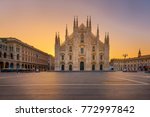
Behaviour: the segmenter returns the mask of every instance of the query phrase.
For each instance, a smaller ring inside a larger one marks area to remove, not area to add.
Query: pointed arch
[[[95,64],[92,64],[92,71],[95,71]]]
[[[80,63],[80,71],[84,71],[84,62],[82,60]]]

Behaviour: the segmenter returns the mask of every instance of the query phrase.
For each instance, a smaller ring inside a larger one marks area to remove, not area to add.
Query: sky
[[[138,50],[141,49],[143,55],[150,54],[150,12],[150,0],[0,0],[0,37],[14,37],[19,39],[41,50],[50,54],[54,55],[55,32],[60,32],[61,42],[63,42],[65,38],[65,33],[66,23],[68,26],[69,34],[73,33],[72,32],[73,26],[73,20],[74,16],[78,16],[79,20],[79,24],[82,23],[86,23],[87,16],[91,16],[92,20],[92,30],[95,35],[96,31],[97,24],[99,24],[100,30],[100,39],[103,43],[104,40],[105,32],[109,32],[110,36],[110,58],[122,58],[124,54],[128,54],[128,57],[132,57],[137,56]]]

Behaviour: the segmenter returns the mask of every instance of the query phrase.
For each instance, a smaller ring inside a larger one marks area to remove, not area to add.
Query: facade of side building
[[[52,70],[53,68],[53,63],[52,63],[54,60],[53,56],[46,53],[42,51],[19,40],[20,39],[13,38],[9,37],[11,38],[0,38],[0,71],[14,71],[18,70],[31,71],[43,71]]]
[[[150,55],[141,55],[141,51],[139,49],[138,56],[136,57],[131,58],[119,59],[111,59],[110,64],[115,71],[150,71]]]
[[[82,23],[78,26],[78,17],[74,18],[73,27],[73,34],[72,32],[69,36],[67,26],[66,29],[65,41],[61,44],[60,45],[60,40],[59,33],[56,33],[55,42],[55,71],[98,71],[109,70],[109,47],[110,49],[109,40],[109,33],[105,33],[105,36],[104,43],[100,40],[99,31],[99,27],[97,27],[97,31],[95,36],[92,31],[91,18],[87,18],[87,20],[86,25]]]

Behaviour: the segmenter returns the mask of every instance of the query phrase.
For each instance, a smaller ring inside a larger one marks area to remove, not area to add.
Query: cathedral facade
[[[104,43],[100,40],[99,31],[99,27],[97,27],[97,31],[95,36],[92,32],[91,17],[87,19],[86,25],[82,23],[81,25],[78,25],[78,17],[74,18],[73,27],[73,33],[69,35],[68,32],[67,25],[66,28],[65,40],[61,45],[60,42],[60,38],[59,33],[56,33],[55,42],[55,71],[99,71],[108,70],[109,68],[109,44],[109,33],[105,33],[105,36]]]

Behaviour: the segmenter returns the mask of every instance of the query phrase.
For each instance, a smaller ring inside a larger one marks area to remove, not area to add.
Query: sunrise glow
[[[0,22],[0,37],[14,37],[19,39],[29,44],[34,46],[39,49],[50,54],[54,55],[54,50],[55,32],[60,32],[61,42],[63,42],[65,38],[65,31],[66,23],[68,26],[69,34],[73,33],[72,32],[73,24],[73,20],[74,16],[79,16],[79,23],[86,23],[86,17],[91,15],[92,19],[92,32],[96,34],[96,27],[99,23],[100,31],[100,38],[103,42],[104,40],[105,31],[110,33],[110,58],[121,58],[124,53],[128,53],[129,57],[137,56],[138,51],[140,47],[142,54],[150,54],[150,49],[149,45],[150,41],[150,15],[149,11],[150,11],[150,0],[73,0],[12,0],[0,0],[0,14],[1,15]]]

